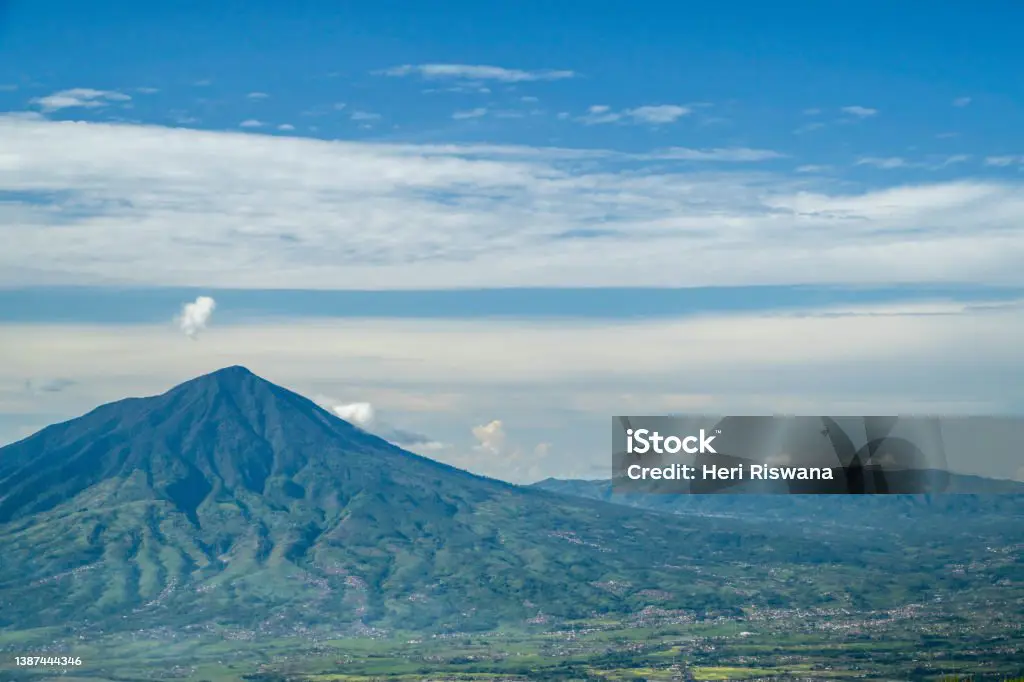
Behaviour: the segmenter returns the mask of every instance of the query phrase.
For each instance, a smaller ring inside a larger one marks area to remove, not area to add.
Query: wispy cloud
[[[626,111],[626,114],[638,122],[654,124],[662,124],[673,123],[678,119],[691,113],[692,108],[676,105],[647,105]]]
[[[266,93],[256,91],[258,92],[251,92],[246,95],[247,98],[253,100],[261,100],[266,99],[270,96]]]
[[[959,97],[953,100],[952,105],[955,107],[966,107],[972,102],[972,98],[967,96],[962,96],[964,97]]]
[[[488,113],[488,109],[481,107],[480,107],[469,110],[457,111],[452,114],[452,118],[456,120],[463,120],[483,117]]]
[[[278,130],[283,131],[292,131],[296,130],[294,125],[285,123],[278,126],[277,127]]]
[[[155,94],[160,92],[159,88],[151,87],[139,87],[135,89],[135,91],[142,94]]]
[[[1017,156],[1015,155],[1004,155],[1000,156],[990,156],[985,159],[985,165],[993,167],[1006,167],[1024,163],[1024,155]]]
[[[841,107],[841,112],[861,119],[873,117],[879,113],[877,109],[856,105],[849,106]]]
[[[696,286],[703,285],[946,282],[954,272],[959,281],[994,284],[1021,282],[1024,251],[1024,185],[1014,180],[962,180],[867,188],[783,169],[754,169],[745,164],[781,156],[772,150],[672,148],[633,154],[603,150],[491,145],[421,145],[317,140],[287,135],[253,135],[152,126],[54,122],[44,118],[0,117],[0,188],[8,197],[1,210],[0,287],[63,283],[262,288],[422,288],[544,286]],[[565,237],[599,224],[604,235],[566,244]],[[679,269],[677,257],[682,250],[701,267]],[[731,169],[694,167],[717,162],[740,164]],[[866,257],[879,267],[863,268]]]
[[[74,88],[56,92],[49,95],[31,100],[47,112],[51,112],[68,108],[98,108],[107,106],[115,102],[126,102],[131,100],[130,96],[120,92],[114,91],[99,90],[87,88]]]
[[[258,120],[254,119],[248,119],[241,122],[238,126],[245,128],[259,128],[264,126],[264,123]]]
[[[415,75],[430,79],[459,79],[485,81],[490,80],[511,83],[537,81],[549,81],[573,78],[578,74],[570,70],[560,70],[548,69],[531,71],[484,65],[448,64],[433,63],[414,65],[408,64],[385,69],[374,73],[387,76],[400,77]]]
[[[372,112],[358,110],[351,112],[350,119],[354,121],[375,121],[382,118],[380,114]]]
[[[907,160],[901,157],[862,157],[856,161],[856,165],[861,166],[867,165],[882,169],[893,169],[906,167],[908,164]]]
[[[823,129],[827,126],[823,122],[812,122],[803,125],[794,130],[794,134],[803,134]]]
[[[613,111],[608,105],[592,105],[588,110],[586,114],[578,119],[582,122],[589,125],[604,124],[622,122],[657,125],[673,123],[682,117],[692,113],[692,108],[679,105],[647,105],[621,111]]]
[[[798,173],[814,174],[827,172],[832,170],[832,166],[826,165],[808,164],[798,166],[795,170]]]

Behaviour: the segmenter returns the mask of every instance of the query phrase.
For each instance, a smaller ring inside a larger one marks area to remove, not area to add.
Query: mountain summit
[[[265,633],[325,628],[337,634],[372,627],[430,630],[468,630],[637,611],[649,606],[706,611],[777,602],[790,587],[736,570],[734,566],[785,562],[794,575],[829,564],[834,584],[885,586],[859,545],[833,546],[799,532],[769,538],[762,529],[732,521],[662,515],[515,486],[474,475],[403,450],[336,417],[301,396],[262,379],[241,367],[230,367],[187,382],[159,396],[115,401],[0,450],[0,627],[21,629],[66,623],[71,632],[171,626],[242,627]],[[810,605],[826,598],[812,590],[787,595],[786,603]],[[716,571],[729,577],[729,591],[706,577]],[[905,570],[894,559],[878,570]]]
[[[335,506],[350,486],[371,487],[389,476],[394,483],[429,482],[442,473],[458,477],[462,472],[401,450],[330,414],[309,400],[258,377],[243,367],[231,366],[184,383],[157,397],[142,399],[129,399],[105,405],[78,419],[52,426],[2,450],[0,461],[0,523],[72,503],[77,495],[97,484],[107,483],[112,499],[153,499],[166,501],[200,527],[200,506],[214,501],[254,494],[273,505],[287,506],[291,500],[302,499]]]

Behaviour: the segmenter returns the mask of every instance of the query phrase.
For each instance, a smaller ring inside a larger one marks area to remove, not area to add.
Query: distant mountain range
[[[974,528],[980,524],[1000,526],[1024,522],[1024,483],[965,475],[949,474],[947,493],[926,495],[797,495],[775,494],[648,494],[615,492],[611,480],[578,480],[549,478],[534,484],[535,489],[676,515],[743,519],[751,522],[831,524],[848,528],[869,527],[891,527],[900,520],[912,520],[916,524],[935,524],[944,532],[955,532],[955,524],[967,522],[967,527]]]
[[[403,450],[328,413],[310,401],[236,366],[189,381],[159,396],[115,401],[0,450],[0,628],[22,630],[59,624],[66,635],[159,627],[213,629],[239,625],[267,634],[323,629],[339,633],[365,632],[369,628],[414,631],[455,631],[538,626],[554,621],[678,609],[697,614],[737,612],[752,605],[823,606],[886,606],[944,589],[962,589],[963,578],[952,578],[942,566],[969,558],[1006,529],[964,523],[941,544],[896,517],[869,533],[835,533],[826,523],[758,523],[747,515],[665,514],[607,502],[600,484],[547,481],[537,487],[519,487],[474,475]],[[785,568],[792,580],[768,580],[768,567]],[[742,497],[713,496],[742,505],[750,503]]]

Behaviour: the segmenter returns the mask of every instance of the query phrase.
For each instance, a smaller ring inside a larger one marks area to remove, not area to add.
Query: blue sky
[[[506,478],[603,472],[607,416],[628,412],[829,410],[1011,412],[1024,408],[1020,304],[1024,282],[1024,51],[1019,46],[1020,2],[948,3],[922,10],[907,3],[860,2],[718,3],[572,3],[67,2],[4,2],[0,16],[0,349],[0,442],[126,394],[152,393],[217,366],[241,363],[355,416],[373,413],[374,429],[417,429],[439,458]],[[203,295],[216,301],[208,308],[182,309]],[[1017,475],[1006,462],[987,473]]]

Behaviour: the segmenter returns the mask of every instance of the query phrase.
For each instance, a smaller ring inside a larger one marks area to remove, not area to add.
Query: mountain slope
[[[830,535],[811,525],[758,526],[729,519],[681,518],[514,486],[470,474],[402,450],[343,421],[296,394],[272,384],[237,366],[184,383],[160,396],[115,402],[0,450],[0,627],[19,629],[65,623],[69,634],[160,627],[241,627],[267,634],[322,628],[345,633],[376,627],[416,630],[463,630],[526,625],[532,620],[579,618],[605,613],[631,614],[652,606],[701,613],[760,605],[890,605],[923,590],[959,589],[962,583],[940,573],[950,556],[933,547],[890,549],[898,540],[883,533],[864,536]],[[766,566],[786,571],[786,581],[767,580]]]

